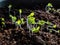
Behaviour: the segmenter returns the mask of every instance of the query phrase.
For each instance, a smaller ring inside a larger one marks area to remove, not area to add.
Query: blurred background
[[[55,8],[60,8],[59,4],[60,6],[60,0],[0,0],[0,8],[3,7],[1,8],[8,6],[6,5],[11,4],[16,8],[20,7],[18,8],[25,7],[29,7],[27,8],[35,7],[39,7],[37,6],[44,7],[45,7],[47,3],[51,2]]]

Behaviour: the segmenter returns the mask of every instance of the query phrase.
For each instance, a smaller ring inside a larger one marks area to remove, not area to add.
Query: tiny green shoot
[[[40,26],[36,27],[34,27],[32,28],[32,32],[35,33],[39,32]]]
[[[44,25],[46,22],[43,20],[39,20],[38,23],[40,25]]]
[[[9,15],[12,7],[11,3],[8,7],[9,9]]]
[[[21,20],[22,9],[19,9],[19,12],[20,18]],[[21,29],[21,24],[20,27]]]
[[[53,25],[53,28],[56,28],[57,26],[58,25]]]

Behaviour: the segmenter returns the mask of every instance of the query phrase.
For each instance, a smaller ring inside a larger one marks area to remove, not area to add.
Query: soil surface
[[[33,35],[28,32],[26,28],[26,24],[21,26],[24,28],[22,29],[18,28],[18,29],[15,27],[16,26],[12,24],[8,14],[9,14],[8,11],[8,9],[0,9],[0,17],[4,17],[6,21],[5,20],[6,26],[7,27],[0,29],[0,45],[60,45],[60,33],[54,33],[56,32],[52,33],[44,31],[41,31],[41,30],[37,33],[33,33]],[[31,12],[32,11],[36,12],[35,13],[35,17],[37,20],[41,19],[39,20],[43,19],[43,20],[52,22],[52,23],[57,25],[57,29],[60,29],[60,15],[56,13],[56,14],[51,13],[49,14],[44,11],[40,10],[34,10],[28,9],[24,9],[22,15],[22,16],[26,21],[27,14],[28,16]],[[19,14],[18,9],[13,9],[12,11],[11,9],[11,14],[14,15],[14,13],[16,17],[19,18]],[[14,12],[15,10],[15,14]]]

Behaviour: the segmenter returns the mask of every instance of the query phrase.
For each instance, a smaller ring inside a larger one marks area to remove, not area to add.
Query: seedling
[[[48,21],[45,23],[49,25],[52,23]]]
[[[45,8],[46,12],[49,13],[51,12],[48,11],[51,11],[53,6],[51,3],[48,3]]]
[[[5,25],[5,22],[2,22],[2,27],[6,26]]]
[[[35,24],[35,17],[29,17],[28,20],[28,24]]]
[[[53,7],[52,3],[48,3],[47,7],[48,6]]]
[[[28,19],[28,24],[35,24],[35,21],[34,12],[30,13],[31,14],[27,17]]]
[[[21,24],[22,24],[26,23],[24,22],[24,18],[21,18]]]
[[[5,19],[4,18],[0,18],[2,20],[1,25],[2,23],[2,27],[6,26],[5,23]]]
[[[31,12],[29,16],[27,16],[27,26],[28,28],[28,24],[35,24],[35,17],[32,16],[34,16],[34,12],[32,12],[32,14]]]
[[[60,33],[60,30],[58,30],[58,33]]]
[[[33,13],[29,13],[31,14],[27,16],[27,28],[29,29],[29,33],[30,32],[32,25],[33,24],[37,23],[35,21],[34,12],[31,12]]]
[[[39,32],[40,26],[36,27],[33,27],[31,31],[34,33],[35,33]]]
[[[58,25],[53,25],[53,28],[56,28],[57,26]]]
[[[19,9],[19,12],[20,18],[21,20],[22,9]],[[21,25],[20,26],[21,28]]]
[[[22,9],[19,9],[20,18],[21,20]]]
[[[34,12],[30,13],[31,14],[27,17],[33,17],[34,16]]]
[[[43,20],[39,20],[38,24],[41,26],[45,24],[46,22]]]
[[[3,21],[6,19],[2,18],[0,19]]]
[[[12,5],[11,4],[8,6],[9,10],[9,15],[11,10]]]
[[[18,19],[16,22],[16,24],[20,26],[21,22],[22,21]]]
[[[13,25],[15,23],[17,19],[16,16],[8,15],[11,17]]]

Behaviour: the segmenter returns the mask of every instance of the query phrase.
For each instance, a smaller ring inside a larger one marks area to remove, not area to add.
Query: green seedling
[[[20,18],[21,20],[22,9],[19,9]],[[21,28],[21,25],[20,26]]]
[[[0,19],[3,21],[5,21],[5,19],[3,18]]]
[[[5,22],[2,22],[2,27],[6,26],[5,25]]]
[[[21,18],[21,24],[22,24],[26,23],[24,22],[24,18]]]
[[[60,33],[60,30],[58,30],[58,33]]]
[[[27,17],[27,27],[30,27],[28,25],[31,24],[35,24],[35,17],[32,16],[34,16],[34,12],[30,13],[29,17],[28,15]]]
[[[38,24],[40,25],[44,25],[46,22],[43,20],[39,20]]]
[[[49,25],[52,23],[48,21],[45,23]]]
[[[11,4],[7,7],[11,9],[12,5]]]
[[[51,11],[53,6],[51,3],[48,3],[45,8],[46,12],[49,13],[51,12],[48,11]]]
[[[29,29],[29,33],[30,32],[32,25],[30,24],[35,24],[36,22],[35,21],[34,12],[31,12],[33,13],[29,13],[31,14],[27,16],[27,28]]]
[[[21,21],[19,18],[16,22],[16,24],[18,27],[19,25],[21,29],[21,24],[22,24],[26,23],[24,22],[24,18],[21,18]]]
[[[47,6],[49,7],[53,7],[52,3],[48,3]]]
[[[32,32],[34,33],[38,33],[40,28],[40,26],[32,28]]]
[[[9,9],[9,15],[12,7],[11,3],[8,7]]]
[[[34,16],[34,12],[30,13],[31,14],[27,17],[33,17]]]
[[[34,12],[32,12],[32,14],[31,12],[29,16],[27,16],[27,20],[28,22],[26,23],[31,24],[35,24],[35,17],[32,16],[34,16]]]
[[[21,22],[21,20],[18,20],[17,19],[16,24],[20,26]]]
[[[17,19],[16,16],[8,15],[11,17],[12,21],[12,23],[15,23]]]
[[[21,14],[22,13],[22,9],[19,9],[19,13]]]
[[[21,20],[22,9],[19,9],[20,18]]]
[[[57,26],[58,25],[53,25],[53,28],[56,28]]]
[[[27,28],[29,29],[29,33],[32,26],[31,24],[35,24],[36,22],[35,21],[35,17],[28,17],[27,20]]]
[[[6,26],[5,23],[5,19],[4,18],[0,18],[2,20],[1,25],[2,23],[2,27]]]
[[[35,21],[35,17],[29,17],[28,20],[28,24],[35,24],[36,22]]]

